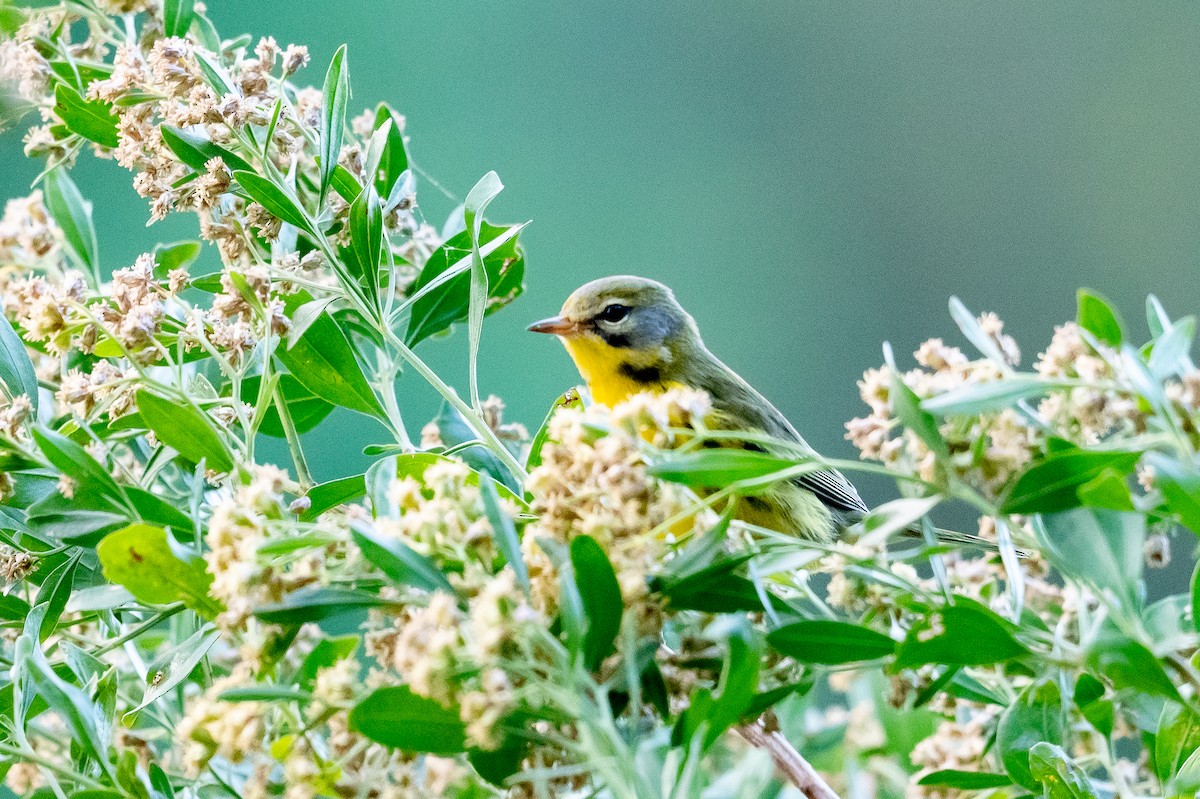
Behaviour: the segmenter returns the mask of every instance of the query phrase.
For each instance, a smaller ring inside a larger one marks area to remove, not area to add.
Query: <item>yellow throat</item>
[[[669,385],[660,381],[641,381],[622,370],[623,358],[622,353],[600,340],[588,337],[562,338],[563,343],[583,379],[594,402],[611,407],[638,393],[650,391],[659,392],[667,390]]]

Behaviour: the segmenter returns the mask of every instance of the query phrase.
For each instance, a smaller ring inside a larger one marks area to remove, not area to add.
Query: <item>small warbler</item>
[[[816,454],[778,409],[705,347],[694,319],[680,306],[669,287],[649,279],[631,276],[613,276],[586,283],[568,297],[559,315],[531,324],[529,331],[555,335],[562,341],[596,402],[610,407],[639,392],[662,392],[680,386],[703,390],[712,398],[713,412],[705,422],[709,429],[761,433],[791,445],[784,451],[772,452],[782,457],[794,456],[797,451]],[[830,541],[869,512],[855,488],[840,472],[829,468],[777,484],[765,493],[740,499],[736,516],[749,523],[819,541]],[[977,544],[975,537],[938,530],[940,538]],[[722,442],[744,448],[771,452],[769,443]]]

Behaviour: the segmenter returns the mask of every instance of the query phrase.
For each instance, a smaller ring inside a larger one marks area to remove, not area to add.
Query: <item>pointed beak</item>
[[[563,336],[568,336],[574,333],[578,330],[578,325],[572,321],[560,316],[552,317],[536,322],[528,327],[528,331],[539,333]]]

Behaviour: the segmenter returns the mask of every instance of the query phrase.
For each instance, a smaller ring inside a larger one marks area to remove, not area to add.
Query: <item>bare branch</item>
[[[801,793],[809,799],[840,799],[824,779],[792,745],[768,718],[766,723],[761,719],[752,723],[738,726],[736,731],[750,744],[769,753],[776,766]]]

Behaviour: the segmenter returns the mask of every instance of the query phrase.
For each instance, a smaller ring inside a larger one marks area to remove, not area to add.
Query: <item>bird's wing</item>
[[[731,429],[753,429],[797,444],[804,450],[816,454],[799,433],[774,406],[733,372],[724,367],[729,376],[723,385],[719,384],[720,393],[710,390],[715,396],[716,426]],[[868,509],[855,488],[845,476],[832,468],[804,475],[794,479],[794,483],[811,492],[828,507],[838,512],[866,514]],[[741,444],[747,448],[760,448]]]
[[[835,470],[823,470],[798,477],[794,482],[817,496],[826,506],[838,511],[867,514],[868,509],[855,488],[844,475]]]

